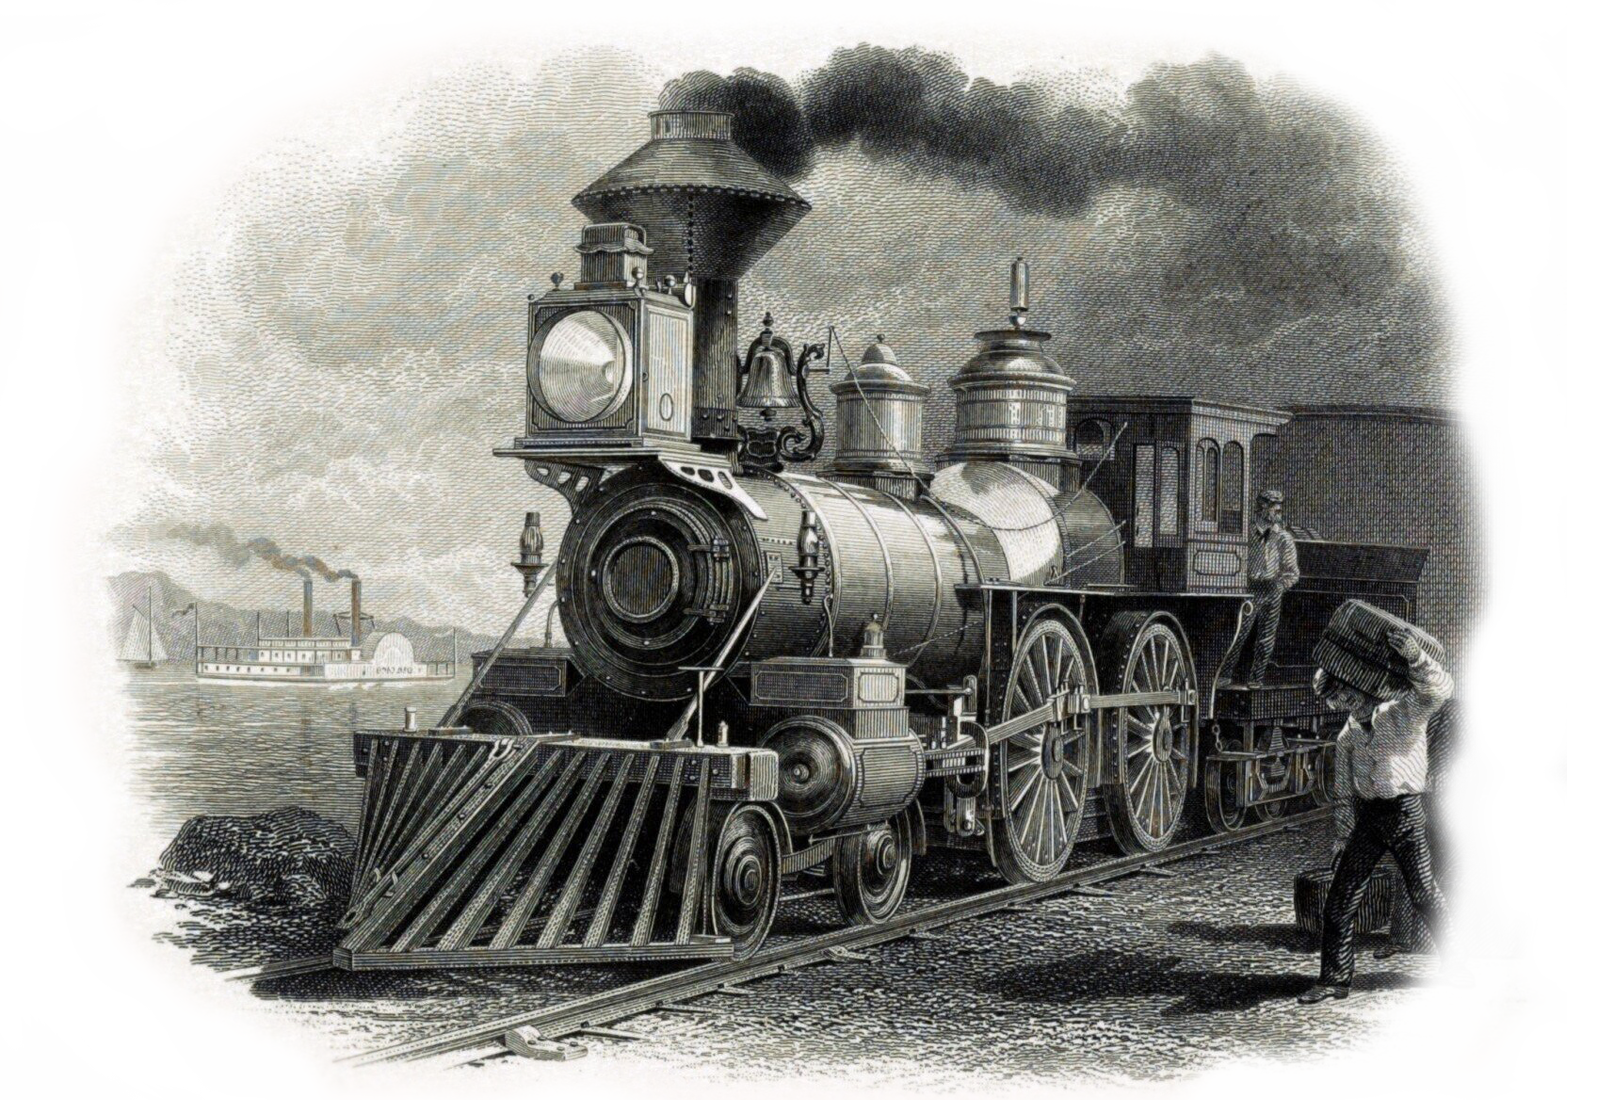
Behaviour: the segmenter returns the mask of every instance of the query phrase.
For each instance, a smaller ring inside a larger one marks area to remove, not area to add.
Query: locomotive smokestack
[[[314,609],[313,580],[311,576],[306,575],[303,579],[303,603],[302,636],[307,638],[313,636],[314,630]]]
[[[361,581],[357,576],[351,579],[351,644],[356,647],[360,645],[362,634],[362,612]]]
[[[730,114],[696,111],[661,111],[651,114],[651,140],[576,196],[573,203],[595,223],[626,222],[642,227],[653,251],[648,261],[650,279],[689,274],[695,285],[692,438],[711,447],[728,448],[738,439],[735,420],[737,329],[736,304],[738,280],[809,211],[809,203],[743,152],[732,140]]]

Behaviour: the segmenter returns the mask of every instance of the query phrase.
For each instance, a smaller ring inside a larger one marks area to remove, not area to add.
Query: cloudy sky
[[[948,378],[973,351],[972,332],[1003,317],[1006,263],[1022,254],[1034,268],[1034,319],[1083,391],[1189,393],[1254,402],[1444,403],[1451,378],[1442,310],[1420,228],[1407,215],[1399,172],[1354,116],[1292,82],[1216,56],[1118,68],[1102,61],[984,81],[969,59],[918,49],[845,49],[778,72],[762,60],[707,75],[601,48],[522,66],[496,61],[425,70],[379,103],[332,100],[305,131],[264,148],[175,242],[128,365],[128,450],[139,473],[111,521],[108,569],[159,567],[204,596],[253,606],[290,606],[297,594],[291,576],[169,535],[178,525],[220,526],[359,573],[378,612],[498,631],[521,597],[511,560],[525,509],[544,511],[552,546],[565,516],[559,499],[489,452],[522,427],[525,298],[557,270],[573,273],[580,218],[570,196],[646,139],[646,114],[664,100],[730,105],[754,122],[749,140],[816,208],[749,276],[740,303],[744,329],[768,308],[795,340],[819,339],[835,323],[853,356],[879,331],[946,409]],[[323,585],[321,602],[340,607],[344,590]]]

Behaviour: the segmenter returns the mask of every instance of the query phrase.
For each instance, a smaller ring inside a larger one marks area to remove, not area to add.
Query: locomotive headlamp
[[[580,234],[580,277],[570,285],[554,274],[552,290],[528,303],[527,432],[497,454],[547,461],[529,467],[530,475],[555,489],[559,462],[572,455],[692,453],[693,288],[689,280],[648,278],[645,273],[651,252],[641,226],[617,221],[584,226]]]
[[[562,318],[550,329],[531,365],[533,391],[549,412],[559,419],[577,424],[594,420],[618,408],[627,396],[630,380],[626,341],[619,327],[605,315],[593,310],[580,310]]]

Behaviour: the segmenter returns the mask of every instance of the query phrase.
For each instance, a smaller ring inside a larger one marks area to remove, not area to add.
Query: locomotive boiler
[[[352,968],[745,956],[766,937],[786,878],[821,875],[848,921],[883,922],[902,905],[913,859],[934,847],[983,851],[1008,881],[1042,881],[1060,872],[1083,834],[1143,852],[1169,844],[1195,791],[1214,829],[1321,798],[1326,759],[1319,707],[1306,688],[1308,638],[1283,637],[1278,682],[1266,688],[1230,684],[1246,612],[1246,534],[1256,455],[1287,414],[1191,399],[1082,397],[1029,322],[1028,266],[1013,262],[1007,323],[975,334],[979,349],[949,382],[957,398],[954,438],[934,464],[922,452],[920,411],[925,394],[881,335],[834,383],[836,452],[822,464],[825,424],[808,386],[841,345],[789,342],[769,314],[743,350],[735,300],[739,280],[810,208],[731,141],[729,115],[658,111],[648,143],[581,192],[580,276],[529,300],[525,433],[496,451],[566,498],[573,512],[550,561],[537,513],[528,513],[517,561],[526,601],[499,644],[479,656],[466,692],[435,727],[357,733],[356,763],[367,780],[354,892],[336,961]],[[1401,606],[1422,567],[1422,551],[1304,542],[1295,621],[1350,594]],[[520,624],[549,591],[567,644],[513,647]]]

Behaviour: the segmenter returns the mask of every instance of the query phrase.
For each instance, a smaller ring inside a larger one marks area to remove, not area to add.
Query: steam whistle
[[[1009,320],[1013,328],[1022,328],[1026,321],[1026,317],[1029,307],[1029,275],[1028,266],[1022,257],[1018,257],[1011,266],[1009,301],[1011,313]]]
[[[812,602],[816,578],[826,570],[820,563],[821,549],[821,536],[814,517],[808,509],[803,509],[801,523],[797,538],[798,564],[790,569],[800,580],[802,602],[807,605]]]
[[[545,567],[543,556],[544,545],[539,512],[526,512],[525,522],[519,542],[519,559],[511,563],[523,576],[523,591],[525,598],[533,594],[539,575]]]

